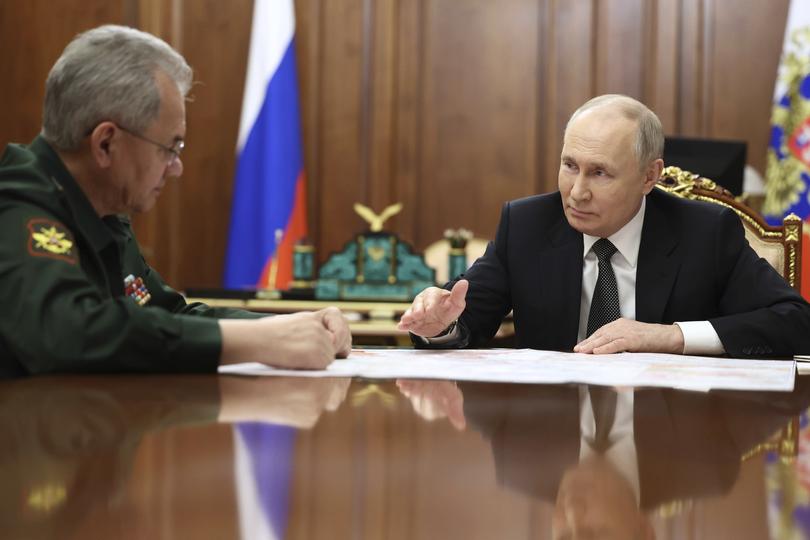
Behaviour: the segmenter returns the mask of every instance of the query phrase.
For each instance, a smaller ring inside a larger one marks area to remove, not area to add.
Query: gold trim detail
[[[790,464],[794,462],[798,453],[798,425],[799,421],[798,417],[794,417],[787,425],[780,430],[769,440],[756,445],[741,457],[741,461],[746,461],[760,454],[770,452],[775,452],[783,463]]]
[[[684,198],[717,204],[733,210],[740,218],[748,224],[761,236],[767,238],[776,238],[781,239],[783,235],[781,231],[769,230],[750,215],[726,200],[734,200],[733,194],[713,181],[677,167],[671,166],[665,168],[659,181],[657,187],[671,194]]]
[[[788,281],[791,286],[795,288],[797,279],[796,272],[796,260],[797,258],[795,245],[788,245],[788,257],[787,261],[788,269]]]
[[[783,222],[785,229],[785,240],[789,242],[799,242],[799,231],[800,225],[802,221],[796,214],[792,213],[785,217]]]

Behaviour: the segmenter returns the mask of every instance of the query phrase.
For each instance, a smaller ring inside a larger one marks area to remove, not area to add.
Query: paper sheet
[[[617,386],[641,386],[668,387],[701,391],[716,389],[789,391],[793,389],[796,365],[794,360],[749,360],[664,354],[626,353],[611,355],[592,355],[523,349],[438,350],[390,349],[353,349],[349,358],[335,361],[323,371],[274,369],[257,363],[241,364],[219,367],[219,373],[230,374],[307,377],[362,377],[372,379],[409,378],[521,383],[586,383]]]

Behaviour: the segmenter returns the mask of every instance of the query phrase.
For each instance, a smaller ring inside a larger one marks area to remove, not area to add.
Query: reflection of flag
[[[279,540],[284,539],[289,511],[289,498],[291,473],[296,430],[290,427],[258,423],[242,423],[234,427],[235,463],[235,475],[241,538],[255,540]]]
[[[294,15],[293,0],[255,0],[250,49],[237,148],[238,153],[225,272],[225,287],[273,286],[285,289],[292,277],[292,245],[306,234],[306,198],[301,139],[299,104],[294,46]]]
[[[810,204],[808,187],[810,183],[810,3],[806,0],[792,0],[787,21],[783,49],[775,90],[770,142],[768,152],[766,195],[763,212],[767,221],[772,224],[781,224],[783,217],[792,212],[805,221],[802,248],[803,254],[810,254]],[[810,299],[810,261],[805,257],[801,279],[801,289],[805,297]]]

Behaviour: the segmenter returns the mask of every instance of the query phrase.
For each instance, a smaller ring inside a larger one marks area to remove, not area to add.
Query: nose
[[[171,177],[180,177],[183,172],[183,165],[182,160],[178,155],[168,164],[167,175]]]
[[[572,198],[577,201],[586,201],[590,199],[591,195],[590,189],[587,180],[581,172],[575,177],[570,193]]]

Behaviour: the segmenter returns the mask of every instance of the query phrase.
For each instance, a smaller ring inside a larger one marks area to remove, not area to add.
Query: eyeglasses
[[[165,151],[171,156],[168,162],[168,166],[172,166],[179,158],[185,146],[185,142],[182,140],[177,140],[173,146],[169,147],[126,128],[117,124],[118,128],[134,137],[154,145]]]

